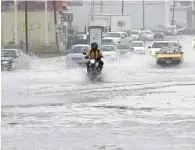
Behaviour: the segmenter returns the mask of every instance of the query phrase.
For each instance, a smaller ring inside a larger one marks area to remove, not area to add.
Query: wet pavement
[[[25,150],[29,149],[38,150],[136,150],[195,150],[195,87],[195,51],[192,50],[191,37],[186,36],[178,38],[183,45],[185,61],[181,66],[164,68],[158,67],[155,63],[149,56],[133,55],[119,62],[105,63],[104,74],[103,81],[98,83],[90,83],[86,77],[84,68],[76,68],[67,70],[64,66],[65,61],[65,57],[35,60],[32,64],[32,68],[28,70],[19,70],[11,72],[2,72],[2,150]]]

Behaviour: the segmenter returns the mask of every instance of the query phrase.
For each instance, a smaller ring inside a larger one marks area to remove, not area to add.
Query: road
[[[195,91],[195,51],[192,50],[191,43],[191,37],[184,36],[179,38],[183,46],[185,57],[185,63],[179,67],[163,68],[157,67],[150,57],[135,55],[129,58],[116,63],[109,63],[105,64],[103,82],[93,84],[88,81],[85,75],[85,69],[79,67],[68,71],[64,66],[64,58],[41,59],[33,62],[30,70],[19,70],[11,72],[2,72],[2,150],[25,150],[29,149],[38,150],[147,150],[195,150]]]

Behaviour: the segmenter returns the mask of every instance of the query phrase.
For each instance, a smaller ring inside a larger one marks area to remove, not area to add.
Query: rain
[[[87,75],[87,71],[86,66],[80,66],[68,67],[67,62],[72,49],[73,44],[59,53],[53,54],[57,56],[50,56],[45,52],[40,53],[36,52],[28,53],[26,58],[29,65],[27,68],[21,67],[1,71],[1,106],[1,117],[2,121],[1,136],[2,150],[25,150],[29,149],[38,150],[144,150],[195,150],[195,144],[195,49],[195,25],[192,20],[191,28],[187,26],[176,34],[167,35],[165,29],[161,29],[165,35],[164,39],[158,40],[154,39],[150,40],[144,39],[144,54],[136,53],[135,48],[128,53],[118,57],[114,60],[108,59],[103,57],[104,65],[101,75],[102,81],[92,82]],[[150,30],[155,35],[155,30],[159,24],[165,24],[172,21],[172,13],[166,13],[169,9],[162,9],[164,1],[145,1],[145,22],[143,30],[143,2],[123,1],[123,5],[120,1],[105,1],[100,7],[92,5],[90,1],[83,1],[82,6],[68,6],[70,12],[73,12],[74,23],[77,27],[78,32],[83,32],[84,28],[88,26],[90,9],[102,9],[105,14],[111,13],[116,14],[121,14],[121,7],[124,7],[122,11],[131,16],[131,30],[139,30],[141,34],[145,30]],[[157,64],[159,52],[154,56],[149,55],[150,47],[156,41],[176,41],[181,44],[184,57],[183,63],[176,65],[161,66]],[[182,26],[178,20],[185,20],[187,25],[188,16],[185,19],[183,13],[177,10],[175,5],[175,19],[178,24]],[[8,53],[3,54],[1,51],[1,65]],[[168,20],[162,20],[159,16],[161,15],[165,17],[169,16]],[[132,41],[141,41],[138,39],[134,39],[127,43],[131,46]],[[12,49],[5,46],[0,50]],[[189,8],[193,8],[194,3],[190,4]],[[170,7],[175,3],[169,2]],[[91,44],[91,39],[88,39],[89,45]],[[4,41],[8,38],[5,34]],[[30,40],[29,45],[34,44]]]

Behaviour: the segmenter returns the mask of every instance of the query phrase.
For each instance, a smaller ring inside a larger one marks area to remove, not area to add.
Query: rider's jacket
[[[87,54],[87,56],[91,59],[95,59],[99,58],[103,56],[101,51],[99,49],[93,50],[91,49]]]

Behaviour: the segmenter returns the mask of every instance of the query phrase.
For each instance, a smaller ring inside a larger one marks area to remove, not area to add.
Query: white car
[[[78,45],[73,45],[68,52],[66,59],[67,68],[68,67],[74,66],[76,65],[83,66],[85,65],[87,61],[84,57],[83,52],[87,52],[86,53],[90,50],[90,45],[84,44],[76,44]]]
[[[102,39],[102,44],[100,45],[116,45],[120,43],[120,39],[118,38],[106,37]]]
[[[153,46],[148,46],[149,50],[149,55],[154,56],[156,55],[156,52],[161,51],[159,50],[163,47],[167,47],[171,44],[170,43],[169,41],[156,41],[151,45]]]
[[[195,37],[192,42],[192,46],[195,50]]]
[[[141,31],[139,30],[131,30],[131,34],[132,40],[138,40],[141,33]]]
[[[177,28],[174,24],[174,26],[169,26],[165,27],[165,30],[164,30],[167,35],[176,35],[177,33]]]
[[[103,55],[103,59],[110,60],[118,60],[119,58],[119,54],[115,45],[101,45],[99,49],[102,51]]]
[[[142,41],[133,41],[131,44],[133,48],[133,51],[138,54],[145,54],[145,49],[144,42]]]
[[[123,44],[119,44],[116,46],[117,50],[120,54],[120,55],[124,55],[129,53],[133,51],[133,50],[130,44],[124,43]]]
[[[144,36],[146,39],[147,40],[153,41],[154,37],[154,35],[150,30],[146,30],[144,31],[143,32]]]
[[[20,49],[1,49],[1,69],[3,70],[7,70],[23,68],[29,68],[30,62],[30,57]]]
[[[127,36],[129,35],[125,32],[107,32],[104,37],[106,38],[107,37],[112,38],[116,38],[120,40],[120,43],[130,43],[131,42],[131,38]]]

